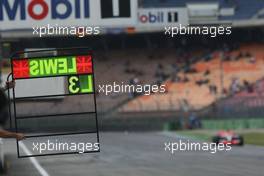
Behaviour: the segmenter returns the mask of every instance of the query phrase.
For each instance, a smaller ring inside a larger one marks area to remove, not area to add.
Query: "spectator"
[[[246,80],[243,81],[244,87],[247,91],[249,93],[253,93],[254,91],[254,89],[252,85]]]
[[[209,85],[209,88],[210,94],[215,95],[217,95],[218,89],[217,91],[217,86],[215,85]]]
[[[204,72],[204,76],[207,76],[211,74],[209,73],[211,73],[209,69],[208,69]]]
[[[249,60],[249,62],[253,64],[256,63],[256,59],[255,56],[251,56]]]
[[[129,60],[125,62],[124,65],[125,69],[124,70],[125,73],[131,73],[130,69],[131,71],[130,66],[131,65]]]
[[[230,91],[232,95],[236,93],[240,90],[240,86],[238,78],[233,78],[232,81],[230,88]]]
[[[182,82],[185,83],[189,82],[190,81],[188,77],[185,75],[184,76]]]

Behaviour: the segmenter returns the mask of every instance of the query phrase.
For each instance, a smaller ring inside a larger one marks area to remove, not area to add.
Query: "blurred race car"
[[[242,146],[244,145],[244,141],[243,137],[239,135],[232,131],[219,131],[216,136],[213,137],[213,143],[219,144],[219,143],[235,145]]]

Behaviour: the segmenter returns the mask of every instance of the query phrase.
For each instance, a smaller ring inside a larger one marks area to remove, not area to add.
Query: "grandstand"
[[[254,36],[262,35],[259,32],[254,34],[254,30],[250,30],[234,32],[232,41],[228,41],[224,38],[220,38],[218,43],[214,43],[214,41],[205,37],[190,36],[188,40],[184,37],[174,41],[168,40],[161,37],[160,33],[128,36],[125,40],[122,36],[111,36],[103,41],[108,45],[107,50],[103,49],[101,42],[95,42],[97,38],[92,38],[84,42],[94,44],[96,63],[96,85],[110,85],[114,82],[119,83],[130,84],[131,80],[137,78],[140,84],[154,84],[161,83],[166,85],[167,90],[166,94],[153,94],[149,96],[140,96],[131,99],[130,93],[112,93],[107,96],[103,92],[98,93],[98,100],[97,98],[99,112],[106,115],[110,112],[118,111],[122,113],[131,112],[150,112],[181,111],[186,108],[194,110],[201,110],[211,105],[221,99],[231,96],[230,87],[235,78],[238,78],[239,84],[243,86],[245,80],[251,85],[263,78],[263,50],[264,46],[260,38],[258,43],[239,38],[240,35],[244,35],[249,32]],[[80,104],[90,104],[87,100],[76,97],[74,101],[65,99],[63,103],[70,104],[59,108],[62,111],[69,106],[73,101]],[[30,102],[23,105],[25,113],[34,113],[37,106],[35,102]],[[53,102],[41,102],[42,110],[56,108]],[[158,65],[162,65],[162,73],[164,76],[161,81],[157,75]],[[52,40],[51,38],[46,43],[48,46]],[[35,42],[31,44],[25,45],[30,48]],[[85,40],[80,40],[81,45]],[[124,42],[124,46],[119,44]],[[71,41],[71,38],[65,41]],[[54,44],[50,46],[56,47]],[[148,45],[150,40],[151,45]],[[200,41],[204,42],[201,45]]]
[[[102,55],[100,51],[96,52],[96,85],[112,85],[114,81],[119,84],[123,83],[126,84],[130,84],[130,80],[136,78],[139,80],[139,84],[156,84],[159,80],[156,75],[157,65],[162,64],[165,76],[169,77],[173,71],[173,64],[177,63],[178,67],[183,67],[185,62],[181,57],[182,55],[186,59],[192,59],[189,57],[196,57],[198,58],[202,56],[203,52],[199,49],[187,50],[193,53],[191,56],[184,52],[179,54],[172,49],[161,49],[153,55],[152,53],[152,49],[147,49],[150,51],[145,53],[146,49],[135,49],[131,48],[123,51],[116,50],[114,49],[107,52],[107,55]],[[31,101],[26,102],[22,101],[18,111],[25,115],[30,114],[41,114],[45,113],[47,109],[54,112],[58,110],[62,112],[70,107],[72,103],[79,105],[75,107],[75,111],[82,111],[84,107],[80,105],[92,105],[89,99],[85,99],[80,96],[76,97],[67,97],[62,100],[46,101],[37,102]],[[123,93],[121,92],[117,94],[113,92],[109,95],[107,95],[103,92],[98,93],[97,100],[99,112],[105,114],[111,111],[115,111],[115,109],[121,107],[129,101],[131,100],[131,96],[129,92]]]
[[[150,96],[141,96],[129,102],[120,109],[121,112],[146,111],[164,111],[181,110],[184,102],[186,102],[189,109],[196,110],[200,110],[212,104],[223,97],[231,96],[236,93],[246,85],[243,84],[253,84],[263,78],[264,72],[263,60],[264,52],[264,44],[246,44],[241,46],[237,49],[223,54],[223,51],[214,51],[211,55],[211,59],[207,60],[204,58],[200,58],[200,61],[192,65],[192,67],[195,71],[195,73],[187,73],[182,71],[176,76],[181,77],[187,77],[189,81],[183,82],[176,82],[169,79],[165,82],[167,89],[167,94],[154,94]],[[238,80],[236,84],[240,86],[237,90],[233,90],[232,84],[233,84],[234,80]],[[215,87],[213,91],[212,86]]]
[[[230,97],[225,98],[220,101],[216,104],[214,108],[209,111],[209,114],[215,118],[260,118],[264,115],[263,108],[264,104],[263,99],[263,82],[264,84],[263,78],[262,78],[255,83],[249,86],[245,87],[245,89],[244,89]]]

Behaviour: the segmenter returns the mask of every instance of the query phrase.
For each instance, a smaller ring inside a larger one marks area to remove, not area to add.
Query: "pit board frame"
[[[7,81],[23,80],[30,79],[38,79],[50,77],[59,77],[72,76],[91,75],[92,79],[93,93],[83,93],[73,94],[69,92],[68,94],[52,95],[38,96],[34,96],[18,98],[16,96],[15,88],[11,88],[11,92],[8,88],[9,112],[9,117],[10,129],[15,129],[15,133],[19,133],[18,126],[18,120],[16,109],[16,100],[27,100],[28,98],[32,99],[43,98],[49,98],[61,96],[71,96],[86,95],[91,94],[93,95],[94,111],[83,112],[77,113],[65,113],[44,115],[34,116],[25,116],[19,119],[20,120],[31,118],[41,118],[50,117],[55,116],[53,117],[64,115],[62,116],[79,115],[83,115],[94,114],[95,122],[95,128],[94,130],[72,133],[74,132],[64,133],[56,133],[52,134],[52,133],[41,135],[25,135],[26,139],[29,138],[47,137],[62,136],[77,135],[92,134],[96,134],[96,142],[98,143],[99,149],[91,151],[85,151],[81,154],[90,153],[96,153],[100,152],[100,145],[99,129],[97,108],[96,95],[95,77],[94,54],[90,48],[78,47],[80,48],[57,48],[44,50],[24,51],[14,53],[10,58],[11,62],[11,73],[7,76]],[[92,73],[78,74],[65,74],[54,76],[28,77],[30,78],[19,78],[15,79],[14,76],[13,61],[21,59],[41,59],[58,57],[83,56],[87,56],[87,55],[91,56],[92,68]],[[43,156],[50,156],[74,154],[80,154],[78,151],[74,152],[64,152],[47,154],[25,155],[21,155],[19,144],[19,140],[16,140],[17,150],[17,154],[18,158],[38,157]],[[25,58],[24,55],[26,54],[30,54],[33,53],[38,53],[41,55],[36,57],[31,57]],[[56,55],[44,54],[46,52],[56,52]],[[13,102],[13,112],[14,120],[12,119],[12,115],[11,108]],[[12,94],[13,99],[12,101],[10,93]],[[13,121],[14,121],[14,128],[13,125]],[[43,56],[40,54],[43,53]]]

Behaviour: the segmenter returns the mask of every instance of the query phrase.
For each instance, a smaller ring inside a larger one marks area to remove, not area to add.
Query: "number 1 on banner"
[[[114,0],[112,1],[113,5],[113,15],[115,16],[119,16],[120,14],[119,4],[119,0]]]
[[[70,76],[68,80],[69,85],[68,89],[71,94],[88,93],[93,93],[93,82],[92,75],[82,75],[78,76]]]

